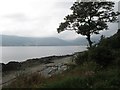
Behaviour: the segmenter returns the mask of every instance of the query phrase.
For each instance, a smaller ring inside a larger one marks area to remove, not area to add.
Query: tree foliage
[[[99,34],[99,31],[103,30],[107,30],[108,28],[107,22],[114,22],[116,21],[118,17],[117,17],[120,13],[118,12],[114,12],[113,8],[115,3],[110,1],[104,2],[97,1],[95,2],[75,2],[71,8],[70,9],[72,10],[72,14],[68,15],[64,18],[65,21],[60,24],[59,28],[57,28],[58,33],[62,32],[60,31],[69,30],[73,30],[78,34],[80,34],[88,37],[87,38],[90,48],[91,47],[93,42],[91,40],[91,35],[94,34]]]

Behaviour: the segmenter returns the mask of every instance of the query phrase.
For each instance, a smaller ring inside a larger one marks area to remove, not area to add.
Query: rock
[[[21,63],[17,62],[10,62],[7,64],[3,64],[2,67],[2,72],[8,71],[12,71],[19,70],[21,67]]]

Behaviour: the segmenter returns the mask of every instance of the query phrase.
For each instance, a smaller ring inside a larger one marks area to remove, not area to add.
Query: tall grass
[[[16,76],[16,80],[15,80],[10,84],[9,85],[4,87],[5,88],[31,88],[36,87],[36,85],[44,83],[45,77],[44,77],[39,73],[35,72],[35,73],[28,74],[24,73],[22,73]]]

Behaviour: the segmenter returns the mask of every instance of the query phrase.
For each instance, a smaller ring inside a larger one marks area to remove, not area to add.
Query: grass
[[[18,75],[17,79],[9,85],[4,88],[120,88],[120,81],[119,76],[120,78],[120,72],[118,68],[109,67],[103,70],[104,69],[101,69],[99,65],[92,61],[88,62],[85,62],[81,65],[80,66],[76,66],[72,67],[72,69],[66,71],[61,74],[55,75],[49,78],[46,78],[42,76],[38,73],[33,73],[29,75],[24,74]]]
[[[45,78],[40,74],[36,72],[36,73],[27,74],[23,73],[22,73],[16,76],[16,80],[12,82],[12,83],[7,86],[3,87],[6,88],[31,88],[36,86],[36,85],[44,83]]]
[[[46,88],[120,88],[120,79],[119,81],[120,73],[119,74],[118,70],[114,69],[108,69],[110,70],[99,71],[93,74],[94,75],[89,74],[85,75],[86,73],[79,74],[76,72],[77,74],[72,75],[72,76],[65,77],[63,78],[65,79],[61,80],[51,83],[49,83],[44,86]],[[81,71],[83,72],[87,71],[85,70],[86,71]]]

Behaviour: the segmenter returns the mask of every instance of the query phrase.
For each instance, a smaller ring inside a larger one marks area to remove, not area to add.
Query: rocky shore
[[[13,61],[6,63],[8,64],[0,63],[2,67],[2,72],[13,71],[25,69],[25,68],[34,66],[39,64],[43,64],[54,63],[51,61],[58,59],[60,59],[71,56],[73,55],[64,55],[62,56],[48,56],[50,57],[37,58],[29,59],[23,62],[19,62]]]
[[[0,85],[6,85],[8,84],[16,78],[16,76],[20,75],[22,73],[26,74],[24,73],[28,74],[27,75],[31,73],[35,73],[35,72],[39,73],[45,77],[50,77],[55,74],[61,73],[69,68],[69,64],[73,63],[71,58],[72,58],[73,55],[65,55],[63,56],[52,56],[40,58],[29,59],[23,62],[10,62],[6,64],[2,63],[1,66],[2,64],[2,83],[0,83]]]

